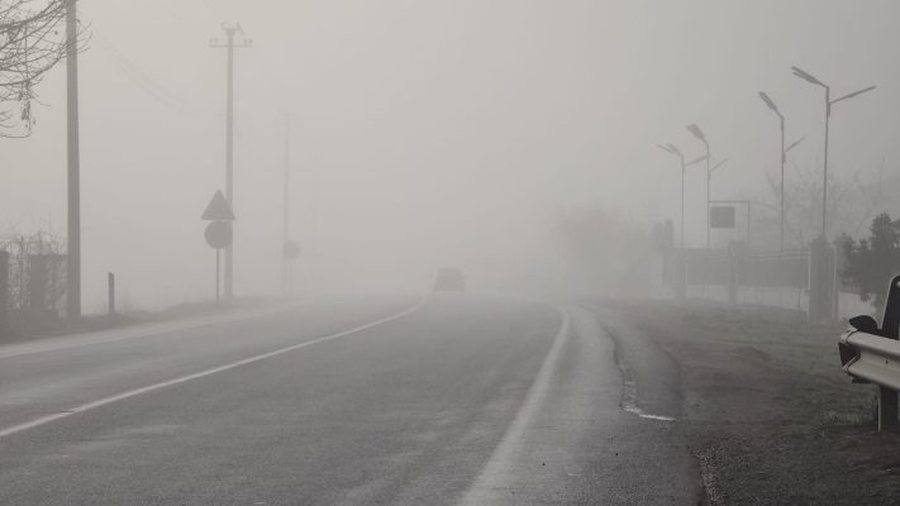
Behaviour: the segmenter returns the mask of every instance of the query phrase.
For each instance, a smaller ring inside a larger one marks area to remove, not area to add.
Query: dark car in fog
[[[466,288],[466,282],[464,274],[460,269],[452,267],[438,269],[436,274],[433,289],[434,292],[449,292],[464,293]]]

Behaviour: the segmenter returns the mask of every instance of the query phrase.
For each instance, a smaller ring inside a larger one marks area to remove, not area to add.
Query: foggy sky
[[[237,51],[236,211],[237,216],[236,292],[269,293],[279,286],[283,115],[292,114],[293,235],[303,247],[299,282],[322,288],[416,290],[426,287],[434,267],[456,264],[485,279],[543,270],[550,276],[561,267],[551,240],[553,217],[562,209],[597,204],[641,222],[677,217],[679,173],[674,162],[653,145],[674,142],[692,157],[703,149],[683,127],[694,121],[706,131],[715,156],[731,160],[713,180],[714,199],[764,196],[765,176],[777,167],[778,123],[756,95],[767,90],[787,116],[788,138],[809,137],[791,156],[798,165],[813,168],[822,164],[822,91],[791,76],[790,65],[799,65],[831,85],[836,95],[877,83],[877,92],[834,106],[831,163],[836,177],[885,166],[896,174],[900,128],[899,4],[893,1],[634,1],[422,0],[262,2],[214,0],[81,0],[81,18],[94,34],[89,49],[80,56],[84,279],[87,311],[102,305],[106,271],[118,272],[125,296],[132,304],[155,306],[211,296],[214,254],[203,241],[200,213],[215,190],[224,187],[224,51],[208,47],[223,21],[239,21],[254,47]],[[65,234],[65,68],[60,67],[41,86],[35,134],[27,140],[3,139],[0,232],[47,228]],[[688,241],[700,243],[703,233],[703,172],[696,169],[689,178]]]

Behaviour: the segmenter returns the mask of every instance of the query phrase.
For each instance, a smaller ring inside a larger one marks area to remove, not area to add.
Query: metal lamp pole
[[[793,65],[792,70],[794,75],[810,83],[821,87],[825,89],[825,128],[824,151],[823,186],[822,209],[822,236],[823,240],[827,239],[826,217],[827,207],[828,158],[829,148],[829,136],[830,118],[832,106],[841,101],[857,96],[875,89],[875,85],[847,94],[833,100],[831,98],[830,87],[807,72]]]
[[[680,246],[683,250],[684,246],[685,214],[685,179],[687,167],[694,165],[703,161],[708,160],[708,154],[686,163],[683,153],[673,144],[668,144],[664,145],[656,145],[662,150],[679,158],[681,173],[681,195],[680,238]]]
[[[706,153],[706,249],[710,249],[710,219],[709,214],[710,200],[711,168],[710,164],[711,160],[710,155],[710,146],[704,134],[697,124],[690,124],[685,127],[690,133],[704,144]]]
[[[785,118],[769,95],[764,92],[760,91],[759,95],[768,108],[776,114],[779,119],[781,139],[780,170],[780,251],[784,252],[785,216],[785,172],[786,156],[789,151],[801,143],[806,137],[802,137],[787,147],[785,145]]]
[[[780,252],[784,252],[784,236],[785,214],[785,190],[784,186],[785,166],[785,119],[783,115],[778,109],[773,100],[764,92],[760,91],[759,95],[768,108],[776,114],[779,119],[781,147],[780,150],[780,248]]]

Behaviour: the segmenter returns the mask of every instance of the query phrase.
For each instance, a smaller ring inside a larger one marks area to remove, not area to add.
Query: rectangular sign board
[[[710,227],[714,229],[734,229],[736,218],[735,207],[731,206],[714,206],[709,209],[710,215]]]

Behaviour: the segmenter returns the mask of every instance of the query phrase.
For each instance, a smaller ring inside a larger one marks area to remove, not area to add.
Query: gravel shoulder
[[[243,297],[228,301],[224,301],[220,304],[211,301],[179,304],[155,311],[136,311],[120,312],[114,315],[86,315],[74,322],[62,317],[30,319],[21,315],[14,315],[8,323],[0,322],[0,345],[71,335],[113,330],[147,324],[155,324],[201,317],[211,317],[255,309],[285,301],[269,297]]]
[[[852,384],[839,367],[836,341],[846,324],[811,324],[799,313],[780,309],[744,306],[736,307],[708,302],[608,301],[603,305],[626,317],[628,328],[611,329],[625,348],[636,342],[653,341],[676,363],[679,405],[677,426],[699,464],[708,504],[896,504],[900,495],[900,436],[875,432],[875,386]],[[651,381],[652,371],[638,374],[638,405],[653,403],[653,399],[642,399],[641,381]]]

